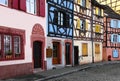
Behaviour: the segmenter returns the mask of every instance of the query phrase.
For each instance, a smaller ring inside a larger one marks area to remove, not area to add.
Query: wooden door
[[[53,64],[60,64],[60,56],[59,43],[58,42],[54,42],[53,45]]]

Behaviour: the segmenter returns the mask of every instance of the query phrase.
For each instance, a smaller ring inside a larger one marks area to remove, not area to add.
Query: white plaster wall
[[[25,59],[21,60],[4,61],[2,61],[0,62],[0,66],[7,65],[15,64],[26,63],[32,62],[32,54],[31,43],[30,38],[33,26],[37,23],[41,24],[44,30],[45,34],[46,37],[46,21],[45,17],[40,17],[33,15],[20,11],[13,9],[1,6],[0,7],[0,26],[3,26],[8,27],[21,29],[25,30],[26,43],[25,46]]]
[[[52,62],[52,57],[46,58],[47,62],[47,69],[52,69],[53,67],[57,67],[55,68],[60,67],[64,67],[65,65],[65,52],[64,48],[65,50],[65,45],[64,41],[65,39],[53,37],[47,37],[47,41],[46,48],[48,48],[48,45],[52,50],[53,48],[53,42],[52,44],[53,40],[60,40],[60,43],[62,47],[61,46],[62,50],[61,48],[62,53],[61,51],[62,56],[61,54],[61,59],[62,63],[61,64],[53,65]]]
[[[82,57],[80,58],[79,58],[79,62],[80,64],[91,63],[92,61],[92,48],[91,50],[92,46],[92,42],[90,41],[84,41],[74,40],[74,46],[79,46],[79,57]],[[88,43],[88,56],[83,57],[82,54],[82,43]]]

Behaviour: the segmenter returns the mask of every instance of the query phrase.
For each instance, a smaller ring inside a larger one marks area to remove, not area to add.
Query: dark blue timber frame
[[[74,8],[73,1],[75,0],[47,0],[48,6],[47,5],[48,11],[48,15],[47,19],[48,17],[48,23],[47,21],[48,25],[48,31],[47,36],[50,37],[66,38],[71,39],[73,38],[73,8],[74,10],[73,6]],[[58,18],[59,16],[59,20]]]

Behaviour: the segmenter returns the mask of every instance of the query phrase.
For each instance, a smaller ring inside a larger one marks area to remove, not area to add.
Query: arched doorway
[[[34,41],[33,44],[33,56],[34,64],[34,68],[41,68],[42,60],[42,52],[41,47],[42,49],[42,43],[38,41]]]
[[[40,68],[45,69],[46,64],[45,63],[44,58],[45,44],[45,39],[43,27],[39,24],[35,24],[32,30],[31,40],[31,44],[33,53],[33,59],[32,57],[33,61],[33,65],[34,69],[36,68]]]

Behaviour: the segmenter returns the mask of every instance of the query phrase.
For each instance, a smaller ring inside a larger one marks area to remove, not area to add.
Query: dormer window
[[[7,6],[8,4],[8,0],[0,0],[0,4]]]

